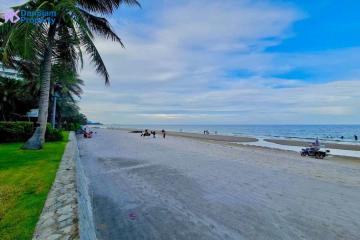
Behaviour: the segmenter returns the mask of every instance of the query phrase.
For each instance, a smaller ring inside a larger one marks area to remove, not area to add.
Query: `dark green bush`
[[[56,129],[54,128],[49,124],[47,124],[47,128],[45,137],[46,141],[59,141],[63,140],[63,135],[61,130],[60,129]]]
[[[18,121],[20,122],[0,122],[0,143],[19,142],[24,142],[29,139],[32,135],[34,130],[34,124],[31,122],[24,122]],[[57,129],[52,128],[50,124],[48,124],[47,127],[46,135],[45,137],[46,141],[58,141],[63,139],[62,131]]]
[[[76,131],[80,129],[81,127],[82,126],[78,123],[66,123],[68,124],[63,124],[62,127],[64,130],[69,131]]]
[[[32,122],[0,122],[0,141],[1,143],[12,142],[21,142],[25,141],[29,138],[30,138],[33,132],[34,126]]]

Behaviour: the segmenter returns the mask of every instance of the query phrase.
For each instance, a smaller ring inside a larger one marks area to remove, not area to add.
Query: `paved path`
[[[252,147],[236,147],[178,137],[142,139],[139,135],[121,131],[97,130],[93,139],[79,139],[81,159],[86,166],[86,173],[91,179],[95,222],[99,239],[238,239],[327,239],[360,239],[360,164],[344,163],[302,158],[294,153],[284,151],[259,149]]]

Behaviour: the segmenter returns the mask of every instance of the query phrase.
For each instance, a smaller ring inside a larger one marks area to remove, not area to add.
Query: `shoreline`
[[[198,133],[182,132],[171,131],[167,131],[167,135],[172,136],[179,136],[192,138],[196,138],[208,140],[220,141],[231,142],[250,143],[259,142],[260,138],[249,136],[238,136],[220,135],[222,134],[216,135],[212,134],[206,135]],[[279,139],[263,138],[263,141],[280,145],[287,146],[304,147],[308,147],[311,141],[307,141],[287,139]],[[360,143],[359,145],[343,143],[320,142],[328,148],[342,150],[356,151],[360,151]],[[108,129],[132,131],[138,131],[143,129],[121,128],[108,128]],[[160,130],[156,130],[154,131],[160,132]]]
[[[259,140],[257,138],[253,137],[244,137],[236,136],[218,135],[214,135],[212,134],[206,135],[198,133],[195,133],[179,132],[170,131],[166,133],[170,136],[177,136],[190,138],[194,139],[209,140],[225,142],[232,142],[247,143],[251,143],[256,142]]]
[[[191,138],[206,140],[220,141],[227,142],[241,142],[245,143],[252,142],[257,142],[258,140],[257,138],[253,137],[243,137],[237,136],[217,135],[212,134],[206,135],[198,133],[181,132],[171,131],[166,131],[166,135],[171,136],[177,136]],[[121,130],[125,130],[130,132],[133,131],[141,131],[142,129],[122,128],[106,128],[108,129]],[[160,134],[161,130],[154,129],[156,130],[158,136],[162,135]]]
[[[264,139],[264,141],[281,145],[292,146],[307,147],[312,143],[309,141],[289,140],[286,139]],[[336,149],[343,150],[356,151],[360,151],[360,145],[348,144],[331,143],[327,142],[323,144],[325,144],[326,148]]]
[[[167,135],[170,136],[181,137],[195,139],[202,141],[212,141],[229,144],[233,146],[238,146],[262,148],[272,149],[276,150],[283,151],[299,152],[303,147],[307,147],[310,142],[291,140],[269,139],[260,139],[253,137],[245,137],[221,135],[206,135],[198,133],[179,132],[171,131],[167,131]],[[330,149],[330,157],[338,159],[344,159],[353,160],[357,161],[360,160],[360,145],[346,144],[326,143],[326,149]],[[127,128],[106,128],[111,130],[134,131],[138,131],[143,129]],[[160,132],[160,130],[156,130],[154,131]],[[158,133],[158,138],[160,135]]]
[[[203,130],[208,130],[211,135],[233,136],[240,137],[248,137],[262,139],[270,139],[295,141],[304,142],[315,141],[316,137],[323,143],[353,145],[360,146],[360,140],[356,140],[355,136],[360,135],[360,125],[354,125],[349,129],[345,128],[349,125],[340,126],[344,128],[337,129],[335,124],[333,128],[329,129],[329,125],[320,125],[312,131],[311,127],[316,125],[294,125],[292,129],[292,125],[250,125],[185,125],[158,125],[160,124],[152,125],[132,125],[110,124],[104,124],[104,128],[139,129],[159,130],[163,129],[173,132],[203,134]],[[343,138],[340,137],[344,134]]]
[[[213,135],[213,137],[213,138],[208,135],[196,134],[190,133],[186,133],[170,132],[168,135],[170,136],[181,137],[198,140],[198,141],[211,142],[216,142],[220,144],[228,145],[236,147],[241,147],[257,149],[264,149],[274,151],[286,152],[290,154],[298,154],[303,146],[299,145],[295,145],[277,144],[280,145],[276,147],[274,146],[269,146],[258,144],[266,140],[247,137],[235,137],[239,141],[225,140],[228,139],[233,139],[231,138],[227,138],[228,136],[217,135]],[[327,160],[344,162],[344,161],[352,163],[360,163],[360,157],[356,156],[352,156],[339,154],[332,154],[335,150],[332,149],[329,156],[322,160]],[[290,147],[298,147],[298,150],[283,148],[281,146]],[[246,139],[251,139],[254,141],[246,141]],[[353,151],[351,150],[344,150],[344,153],[348,151]],[[357,150],[353,152],[358,152]],[[219,138],[214,137],[215,136]]]

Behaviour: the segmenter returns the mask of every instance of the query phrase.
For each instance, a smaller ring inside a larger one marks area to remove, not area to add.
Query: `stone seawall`
[[[78,216],[76,187],[76,175],[75,164],[77,149],[77,142],[73,132],[71,132],[69,136],[69,142],[67,145],[63,155],[53,184],[49,193],[35,230],[33,237],[33,239],[40,240],[63,239],[79,239]]]
[[[88,178],[86,176],[80,159],[76,136],[72,131],[69,136],[69,142],[67,145],[53,184],[48,196],[35,230],[33,240],[77,239],[86,240],[96,240],[96,236],[92,212],[92,201]]]
[[[96,234],[94,220],[92,212],[92,193],[89,186],[89,182],[88,178],[85,174],[84,168],[79,154],[78,146],[76,144],[76,151],[75,155],[76,163],[76,172],[77,192],[78,206],[79,222],[80,240],[96,240]],[[75,142],[77,137],[74,136]]]

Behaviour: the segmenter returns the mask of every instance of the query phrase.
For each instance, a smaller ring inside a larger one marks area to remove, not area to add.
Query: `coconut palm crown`
[[[6,66],[19,66],[19,59],[27,63],[32,63],[39,66],[40,93],[39,106],[39,113],[36,130],[31,138],[27,141],[23,147],[25,149],[40,149],[44,143],[47,120],[48,116],[49,98],[51,83],[52,66],[57,65],[66,65],[66,69],[69,69],[75,72],[83,66],[83,51],[87,54],[95,66],[96,72],[104,78],[105,84],[109,84],[109,74],[103,61],[94,43],[95,35],[117,42],[123,47],[121,39],[115,34],[105,16],[109,15],[123,3],[130,5],[136,5],[140,6],[136,0],[32,0],[22,5],[14,7],[15,10],[40,11],[56,11],[53,24],[46,23],[46,22],[38,24],[22,22],[20,21],[14,24],[8,22],[0,25],[0,59]]]

